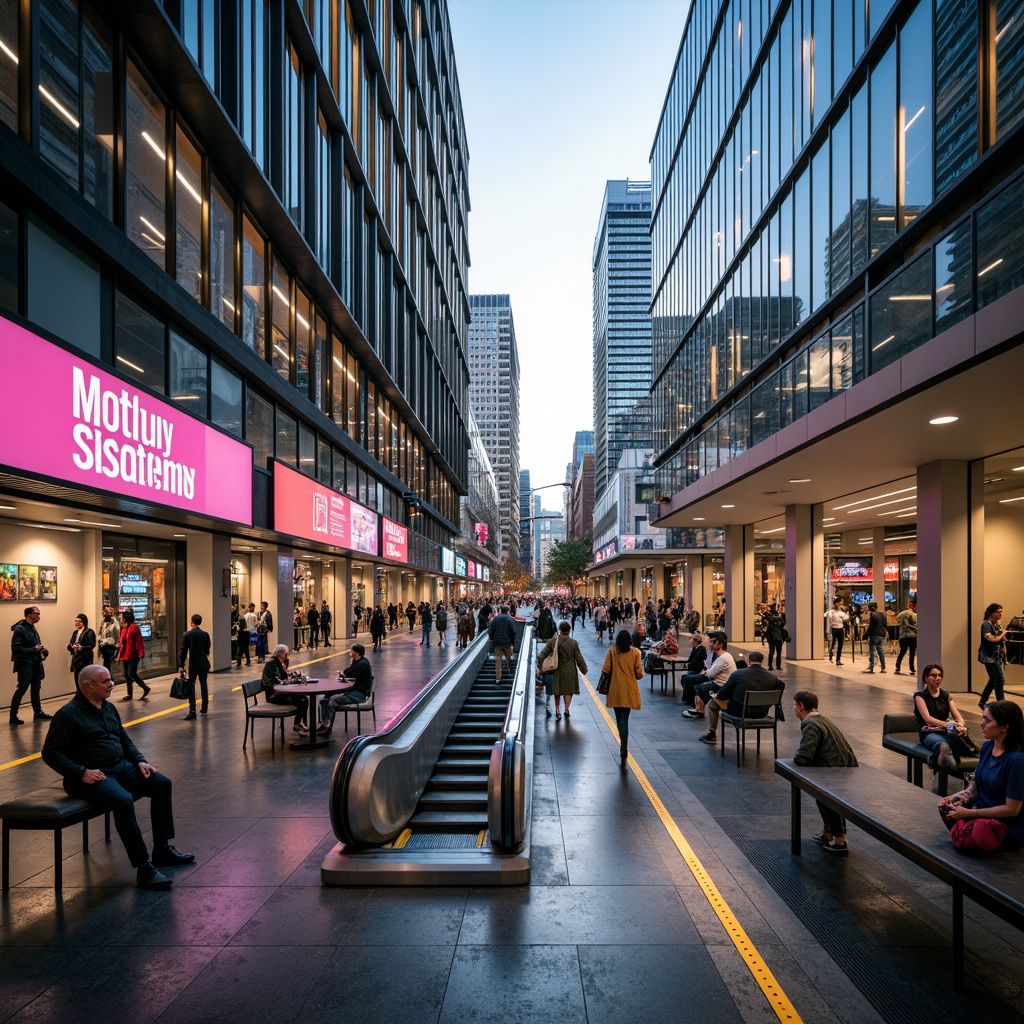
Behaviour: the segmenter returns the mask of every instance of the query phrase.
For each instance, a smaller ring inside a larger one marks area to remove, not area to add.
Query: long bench
[[[62,870],[63,852],[62,833],[65,828],[82,823],[82,850],[87,851],[89,845],[88,822],[94,818],[104,815],[105,839],[110,841],[110,812],[89,800],[68,796],[60,785],[52,785],[4,802],[0,807],[0,818],[2,822],[2,849],[0,855],[0,891],[7,892],[9,888],[10,834],[13,830],[54,831],[54,890],[60,892],[62,888]]]
[[[936,796],[907,784],[884,770],[862,765],[857,768],[800,767],[790,760],[776,759],[775,772],[791,784],[791,853],[801,855],[801,791],[806,792],[849,820],[859,828],[950,886],[953,894],[953,983],[957,992],[964,988],[964,936],[963,903],[964,895],[1018,929],[1024,929],[1024,851],[1010,851],[975,857],[956,851],[938,813]]]
[[[905,756],[907,760],[907,781],[919,787],[923,787],[923,769],[929,762],[933,752],[921,743],[918,723],[914,714],[887,714],[883,717],[882,740],[883,747]],[[974,772],[978,763],[978,758],[965,757],[958,760],[958,771],[950,773],[940,769],[939,776],[939,795],[946,796],[948,788],[948,775],[952,774],[962,780],[964,772]]]

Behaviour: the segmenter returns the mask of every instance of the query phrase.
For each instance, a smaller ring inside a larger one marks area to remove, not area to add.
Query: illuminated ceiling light
[[[281,291],[275,283],[272,287],[273,293],[277,295],[283,302],[288,303],[288,297],[284,294]]]
[[[895,216],[878,216],[875,221],[882,222],[895,222]]]
[[[913,124],[921,115],[926,110],[925,106],[922,106],[917,112],[911,120],[907,122],[903,130],[905,134]]]
[[[889,300],[894,302],[915,301],[931,301],[931,294],[908,294],[906,295],[891,295]]]
[[[159,157],[161,160],[165,160],[165,154],[163,150],[147,131],[141,132],[141,137],[152,149]]]
[[[1017,498],[1004,499],[1000,500],[1000,504],[1012,503],[1022,501],[1024,501],[1024,497],[1015,497]]]
[[[0,38],[0,52],[3,52],[16,66],[19,62],[17,54]]]
[[[784,526],[770,530],[766,530],[758,531],[763,535],[767,535],[783,531],[787,528]]]
[[[735,504],[723,504],[721,507],[724,509],[728,509],[735,508]]]
[[[793,479],[789,479],[788,483],[794,484],[798,484],[807,483],[811,482],[811,478],[797,478]]]
[[[131,362],[123,356],[119,355],[117,357],[117,361],[122,363],[139,373],[144,375],[145,371],[141,367]]]
[[[896,516],[896,518],[911,517],[916,517],[917,514],[915,510],[914,512],[910,512],[902,513]]]
[[[38,87],[39,92],[56,111],[61,114],[68,123],[76,129],[80,129],[80,122],[74,116],[70,110],[65,106],[51,93],[41,84]]]
[[[877,351],[896,338],[894,334],[889,336],[877,345],[872,347],[872,352]]]
[[[290,360],[289,353],[284,350],[278,345],[275,343],[273,346],[274,350],[280,354],[284,359]]]
[[[237,307],[226,298],[222,298],[222,299],[223,304],[229,308],[233,313]]]
[[[1022,467],[1014,467],[1012,471],[1015,472],[1024,472],[1024,466],[1020,466]]]
[[[882,513],[878,513],[878,517],[887,516],[916,511],[917,507],[916,505],[912,506],[907,506],[903,508],[895,510],[890,510]]]
[[[200,396],[193,394],[177,394],[171,396],[174,401],[199,401]]]
[[[344,371],[344,367],[341,362],[337,357],[333,357],[333,361],[336,367],[340,370]]]
[[[936,289],[936,293],[942,292],[951,289],[955,287],[955,283],[948,283],[948,284],[941,286]]]
[[[986,266],[983,270],[979,271],[977,275],[979,278],[1005,261],[1001,258]]]
[[[959,417],[954,415],[947,415],[934,418],[929,420],[929,424],[934,425],[945,425],[958,421]]]
[[[862,504],[866,502],[877,501],[878,499],[892,497],[896,495],[916,492],[916,485],[910,487],[901,489],[891,492],[886,492],[881,494],[842,505],[837,506],[833,506],[832,511],[837,511],[853,507]]]
[[[165,244],[153,238],[145,232],[140,232],[140,237],[151,243],[154,246],[159,249],[163,249]]]
[[[194,198],[197,203],[202,204],[202,199],[200,195],[193,186],[180,171],[176,171],[176,179],[183,185],[190,195]]]
[[[140,215],[139,220],[157,236],[162,244],[165,240],[166,236],[161,232],[145,217]]]
[[[186,538],[187,534],[173,534],[172,537],[181,539]]]
[[[7,510],[17,510],[17,506],[0,505],[0,509]]]
[[[693,517],[693,521],[697,522],[701,522],[705,521],[705,517]]]
[[[302,316],[303,315],[296,310],[296,317],[299,322],[304,328],[308,330],[310,326],[308,321]]]
[[[823,518],[822,522],[834,522],[835,518],[836,517],[826,517],[828,518]]]
[[[65,518],[63,522],[74,523],[81,525],[88,525],[100,527],[108,529],[122,529],[121,525],[117,524],[95,521],[82,520],[78,518]]]

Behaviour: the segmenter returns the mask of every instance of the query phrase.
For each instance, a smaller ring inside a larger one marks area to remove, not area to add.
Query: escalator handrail
[[[517,804],[522,798],[519,788],[525,780],[516,778],[517,746],[525,732],[527,723],[529,681],[535,657],[533,627],[529,623],[524,629],[513,687],[504,725],[500,766],[501,803],[499,813],[499,837],[491,837],[496,846],[508,849],[518,844],[519,838],[516,834]],[[521,656],[524,650],[527,656]]]

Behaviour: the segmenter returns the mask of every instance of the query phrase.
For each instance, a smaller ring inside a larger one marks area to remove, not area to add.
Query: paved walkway
[[[198,855],[195,866],[177,870],[171,893],[140,893],[119,842],[93,841],[88,858],[74,850],[76,829],[65,834],[64,901],[55,907],[49,834],[15,833],[11,893],[0,902],[0,1021],[141,1021],[481,1021],[580,1022],[775,1021],[782,998],[806,1021],[1019,1020],[1024,1008],[1024,937],[968,903],[968,993],[950,992],[949,890],[855,830],[850,857],[839,861],[813,848],[796,860],[788,852],[788,788],[773,775],[770,747],[741,768],[696,740],[702,726],[681,719],[679,702],[641,685],[645,707],[631,717],[632,768],[624,776],[617,768],[617,741],[597,700],[584,684],[567,721],[538,717],[533,814],[534,866],[532,885],[518,888],[345,889],[320,886],[319,863],[334,844],[325,799],[339,742],[327,752],[270,751],[266,723],[257,723],[256,742],[243,753],[241,696],[230,691],[248,672],[215,675],[210,715],[194,723],[180,720],[185,709],[162,696],[119,706],[140,749],[174,780],[178,846]],[[909,707],[912,680],[889,676],[839,677],[799,665],[785,665],[786,687],[817,689],[825,711],[842,724],[862,760],[903,776],[904,761],[880,748],[880,716]],[[398,712],[456,650],[418,647],[419,635],[398,632],[374,655],[379,725]],[[0,799],[50,783],[54,776],[37,758],[43,726],[27,725],[0,736]],[[726,929],[734,920],[776,985],[766,996]],[[323,675],[349,662],[344,648],[300,653],[293,663]],[[604,652],[590,629],[577,632],[595,684]],[[795,749],[799,727],[791,714],[780,730],[780,755]],[[977,735],[977,708],[963,708]],[[708,893],[721,895],[717,913]]]

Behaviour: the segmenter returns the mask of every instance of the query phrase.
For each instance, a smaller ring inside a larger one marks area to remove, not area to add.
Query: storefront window
[[[193,345],[172,331],[170,337],[170,397],[193,415],[206,418],[207,413],[207,382],[208,378],[207,355],[205,351]]]
[[[155,391],[165,392],[165,328],[163,323],[120,292],[116,295],[115,326],[115,364],[119,370],[135,378]]]
[[[141,74],[129,62],[128,71],[125,148],[125,190],[127,203],[126,232],[160,267],[166,269],[166,224],[165,109]]]

